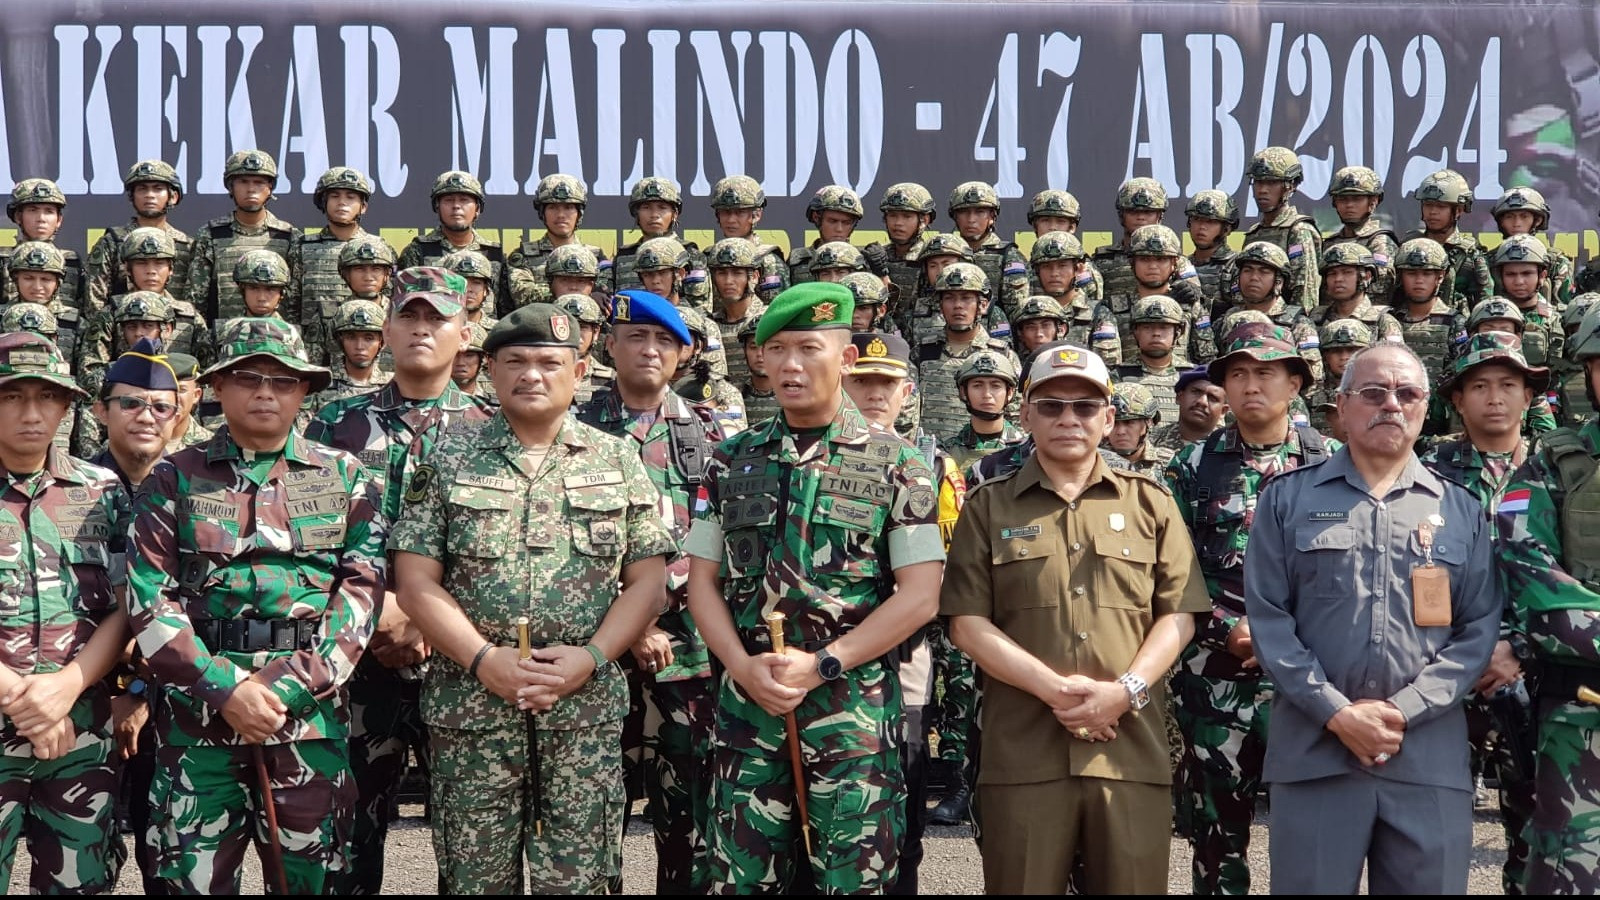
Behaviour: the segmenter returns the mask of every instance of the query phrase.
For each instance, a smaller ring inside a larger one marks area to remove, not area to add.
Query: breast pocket
[[[73,601],[75,609],[85,612],[101,612],[110,608],[114,600],[110,580],[110,551],[102,541],[76,541],[63,545],[63,559],[70,567],[76,586],[77,595]]]
[[[997,611],[1006,611],[1057,607],[1062,598],[1060,570],[1065,563],[1058,555],[1056,538],[1049,530],[1043,529],[1035,535],[1019,537],[1015,534],[1018,527],[1000,528],[999,533],[992,541],[992,551],[994,606]],[[1024,530],[1037,526],[1023,526]]]
[[[864,500],[835,496],[823,495],[818,497],[811,521],[813,525],[812,562],[814,572],[858,578],[874,577],[882,571],[876,550],[876,537],[882,532],[887,515],[887,509]]]
[[[1295,533],[1295,548],[1311,561],[1312,579],[1307,587],[1313,596],[1347,598],[1354,596],[1359,584],[1361,559],[1359,554],[1352,552],[1359,546],[1359,532],[1347,523],[1332,526],[1300,528]]]
[[[568,504],[571,509],[570,524],[574,549],[581,554],[600,557],[615,557],[621,553],[624,543],[626,497],[618,491],[575,490],[568,493]]]
[[[1154,539],[1137,535],[1116,533],[1096,536],[1093,543],[1095,569],[1092,580],[1095,604],[1102,608],[1149,610],[1154,586],[1153,570],[1156,560]]]
[[[510,554],[518,523],[515,517],[514,498],[505,492],[474,491],[452,491],[446,504],[448,527],[445,547],[450,554],[464,557],[497,558]]]

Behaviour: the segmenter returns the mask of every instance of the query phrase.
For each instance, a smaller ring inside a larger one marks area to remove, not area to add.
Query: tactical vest
[[[1068,316],[1060,339],[1084,347],[1090,347],[1094,340],[1094,319],[1095,309],[1091,302],[1079,304],[1067,298],[1055,298]],[[1015,336],[1020,341],[1020,333]]]
[[[686,417],[668,416],[662,419],[668,425],[670,454],[678,474],[683,477],[692,497],[703,482],[704,470],[715,448],[705,432],[706,425],[691,412]],[[600,403],[588,402],[578,410],[578,420],[599,430],[606,431],[600,420]],[[675,538],[681,540],[683,536],[674,534]]]
[[[817,280],[811,270],[810,264],[815,254],[815,248],[809,245],[800,245],[793,248],[788,261],[790,284],[794,285],[811,282]]]
[[[904,257],[898,257],[885,245],[885,264],[890,281],[890,304],[891,314],[898,320],[903,318],[908,305],[912,303],[917,295],[917,288],[922,272],[920,261],[920,252],[926,242],[919,238],[910,244]]]
[[[1559,317],[1547,301],[1541,298],[1536,300],[1532,308],[1522,309],[1525,320],[1524,332],[1522,336],[1522,351],[1527,362],[1534,366],[1547,366],[1550,361],[1550,337],[1551,329],[1561,329]]]
[[[1240,452],[1219,453],[1225,430],[1220,428],[1207,438],[1202,448],[1196,474],[1193,513],[1194,525],[1192,530],[1202,571],[1208,575],[1215,575],[1242,565],[1243,554],[1233,548],[1235,532],[1242,528],[1248,530],[1250,515],[1244,515],[1225,524],[1219,515],[1220,505],[1210,501],[1233,493],[1243,465],[1243,458]],[[1322,463],[1331,455],[1321,434],[1307,426],[1295,425],[1304,459],[1295,469]],[[1253,496],[1249,505],[1253,508]]]
[[[1388,305],[1393,300],[1396,284],[1396,273],[1393,267],[1394,258],[1398,251],[1400,239],[1394,231],[1382,227],[1351,237],[1342,237],[1337,230],[1323,235],[1323,249],[1341,243],[1354,242],[1364,247],[1373,254],[1376,265],[1376,274],[1368,289],[1368,294],[1375,304]]]
[[[1581,364],[1567,364],[1579,366],[1573,371],[1569,371],[1561,377],[1558,390],[1561,424],[1575,428],[1580,426],[1594,416],[1595,410],[1589,398],[1586,373]]]
[[[60,278],[59,285],[48,305],[63,305],[76,310],[81,309],[85,301],[84,292],[85,279],[83,261],[74,250],[57,247],[65,262],[65,276]],[[0,270],[5,271],[4,286],[4,304],[8,306],[19,301],[19,296],[15,282],[9,271],[11,258],[14,248],[0,248]]]
[[[519,246],[514,262],[507,262],[531,276],[526,284],[531,297],[526,302],[551,303],[554,299],[545,271],[545,267],[549,257],[555,248],[544,237],[536,241],[524,240]],[[594,256],[599,266],[597,286],[613,266],[601,248],[585,244],[579,244]]]
[[[748,318],[742,318],[731,323],[712,317],[720,332],[722,345],[724,366],[726,370],[725,379],[736,384],[744,384],[749,380],[750,372],[743,346],[737,333],[747,324]]]
[[[956,385],[956,375],[971,355],[979,350],[988,349],[1011,355],[1006,342],[990,337],[987,341],[975,340],[958,356],[947,352],[948,344],[942,340],[919,345],[917,389],[921,397],[920,425],[927,432],[944,442],[951,440],[970,419]]]
[[[310,343],[335,343],[334,327],[340,305],[354,296],[340,273],[339,257],[347,241],[336,238],[328,231],[303,236],[299,248],[299,270],[297,274],[301,309],[299,323],[308,343],[307,349],[314,361],[326,353],[330,358],[335,354],[332,346],[313,347]]]
[[[1561,506],[1562,563],[1570,574],[1590,590],[1600,588],[1600,485],[1593,477],[1600,462],[1595,459],[1578,431],[1570,428],[1560,428],[1542,435],[1540,443],[1556,473],[1560,487],[1565,496]]]
[[[176,254],[171,261],[172,270],[166,286],[166,293],[179,300],[188,300],[188,274],[193,251],[193,240],[185,233],[169,225],[162,230],[174,241]],[[131,291],[120,256],[121,247],[128,234],[138,226],[126,223],[107,230],[103,239],[107,242],[108,257],[106,261],[108,284],[107,298],[118,296]],[[90,299],[85,295],[86,308]]]
[[[775,392],[759,393],[747,382],[739,385],[747,421],[752,428],[759,423],[767,420],[780,413],[781,409],[775,398]]]
[[[699,312],[709,312],[711,304],[711,294],[704,255],[695,243],[683,240],[675,231],[664,235],[679,241],[688,253],[688,270],[684,277],[681,290],[683,302]],[[615,259],[611,266],[614,288],[612,293],[627,289],[642,289],[643,285],[636,272],[638,247],[647,239],[641,239],[618,249]]]
[[[233,217],[229,216],[211,221],[206,227],[212,242],[213,265],[208,294],[205,298],[190,298],[201,302],[202,313],[208,322],[219,322],[246,315],[241,289],[235,284],[232,275],[236,263],[246,252],[256,249],[268,249],[287,259],[293,234],[289,228],[268,224],[260,235],[239,235],[235,233]]]
[[[1179,414],[1179,405],[1176,399],[1175,387],[1180,371],[1177,366],[1169,367],[1169,371],[1164,373],[1148,373],[1142,364],[1136,363],[1116,366],[1116,381],[1142,385],[1150,391],[1158,407],[1161,423],[1176,422]]]
[[[1414,322],[1404,315],[1400,317],[1401,332],[1404,341],[1423,361],[1427,367],[1430,385],[1438,385],[1446,375],[1453,357],[1456,322],[1455,316],[1447,313],[1433,312],[1420,321]]]
[[[1232,265],[1238,254],[1225,245],[1217,248],[1206,262],[1195,264],[1196,273],[1200,282],[1206,310],[1214,313],[1235,304],[1237,299],[1232,295],[1230,282],[1233,276]]]
[[[990,285],[992,302],[991,308],[1000,306],[1000,297],[1005,288],[1003,268],[1005,263],[1005,254],[1008,249],[1015,248],[1015,243],[1000,241],[979,246],[973,250],[974,257],[973,261],[984,273]]]
[[[484,299],[483,308],[489,311],[498,311],[502,316],[509,312],[513,302],[510,297],[509,280],[503,248],[497,243],[478,238],[474,249],[485,257],[490,263],[492,274],[489,293]],[[411,245],[421,257],[420,265],[437,266],[444,258],[457,250],[453,245],[448,245],[442,235],[432,238],[418,237]]]

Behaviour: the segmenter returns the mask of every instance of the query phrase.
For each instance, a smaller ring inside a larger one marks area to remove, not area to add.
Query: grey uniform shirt
[[[1467,730],[1462,701],[1486,667],[1496,639],[1503,603],[1492,555],[1492,534],[1473,494],[1428,472],[1414,456],[1382,500],[1373,498],[1344,448],[1321,465],[1287,472],[1269,481],[1258,502],[1244,569],[1246,606],[1256,655],[1276,686],[1264,774],[1266,782],[1293,782],[1363,771],[1397,782],[1470,789]],[[1341,708],[1359,699],[1389,700],[1408,718],[1401,749],[1388,763],[1367,769],[1324,725]],[[1452,625],[1422,628],[1413,623],[1411,571],[1425,562],[1417,528],[1432,514],[1443,518],[1434,535],[1433,560],[1449,574]]]

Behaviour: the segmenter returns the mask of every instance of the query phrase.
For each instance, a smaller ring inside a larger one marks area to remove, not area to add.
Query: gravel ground
[[[391,830],[384,893],[390,895],[436,894],[437,878],[428,826],[421,818],[421,807],[406,806]],[[920,885],[923,894],[981,894],[983,883],[978,856],[969,828],[929,827]],[[1469,879],[1469,894],[1500,894],[1500,866],[1504,857],[1504,842],[1496,813],[1481,803],[1475,815],[1473,864]],[[635,818],[627,836],[624,854],[626,888],[631,892],[643,892],[654,885],[654,849],[644,825]],[[1267,892],[1266,814],[1260,815],[1254,828],[1250,854],[1254,894]],[[1173,841],[1169,892],[1176,894],[1189,893],[1189,848],[1185,842]],[[262,890],[259,866],[253,854],[248,854],[243,876],[243,894],[259,894]],[[142,894],[135,866],[130,862],[122,874],[117,894]],[[26,893],[26,852],[19,855],[11,886],[12,893]]]

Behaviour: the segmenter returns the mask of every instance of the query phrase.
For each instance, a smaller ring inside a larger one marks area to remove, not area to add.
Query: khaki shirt
[[[1173,613],[1209,613],[1210,606],[1189,536],[1170,492],[1152,478],[1108,468],[1100,459],[1078,499],[1065,502],[1046,482],[1037,458],[1031,455],[1019,471],[971,489],[953,537],[941,595],[941,615],[987,617],[1023,649],[1059,673],[1112,681],[1128,670],[1156,618]],[[1114,741],[1090,743],[1075,739],[1057,722],[1050,708],[1028,692],[990,678],[984,688],[980,784],[1032,783],[1081,776],[1169,785],[1171,772],[1164,721],[1164,685],[1150,684],[1151,701],[1142,712],[1124,714]]]

